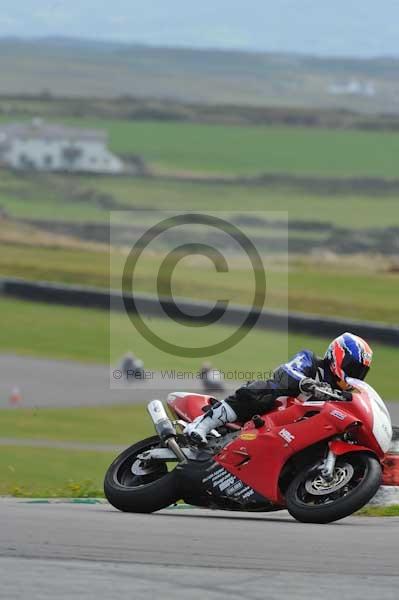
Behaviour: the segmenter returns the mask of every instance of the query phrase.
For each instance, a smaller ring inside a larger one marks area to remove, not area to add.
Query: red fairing
[[[247,423],[238,437],[228,444],[219,454],[216,459],[220,464],[258,492],[276,504],[284,504],[284,499],[279,488],[279,480],[282,469],[288,460],[297,453],[319,442],[343,433],[349,427],[354,425],[357,420],[343,405],[338,408],[336,403],[303,403],[297,400],[289,399],[289,406],[285,410],[275,411],[263,416],[264,425],[256,429],[252,421]],[[307,413],[314,413],[311,418],[304,419]]]
[[[190,422],[200,415],[204,414],[202,408],[207,405],[210,405],[211,396],[207,395],[183,392],[175,392],[168,395],[167,402],[168,405],[178,418],[182,419],[188,422]]]
[[[329,443],[329,447],[332,452],[337,456],[341,456],[345,454],[356,452],[370,452],[370,448],[365,447],[365,446],[350,444],[341,440],[334,440]]]

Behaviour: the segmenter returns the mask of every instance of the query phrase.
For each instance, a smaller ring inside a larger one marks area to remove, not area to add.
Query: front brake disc
[[[321,474],[311,479],[308,479],[305,483],[305,488],[308,493],[312,495],[325,495],[333,493],[345,486],[352,478],[354,473],[354,469],[352,465],[347,462],[343,465],[335,468],[332,481],[325,480]]]

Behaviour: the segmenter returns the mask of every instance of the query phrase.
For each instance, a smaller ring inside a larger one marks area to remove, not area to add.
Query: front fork
[[[337,456],[330,448],[328,454],[319,469],[323,478],[328,482],[332,482],[333,478],[335,466]]]

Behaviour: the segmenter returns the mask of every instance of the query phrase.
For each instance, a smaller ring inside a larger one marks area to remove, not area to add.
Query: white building
[[[335,95],[346,95],[357,96],[374,97],[376,94],[375,84],[371,81],[364,82],[353,79],[345,83],[334,83],[329,86],[328,90],[330,94]]]
[[[105,131],[74,128],[46,123],[39,119],[35,119],[30,123],[13,123],[0,126],[0,163],[11,168],[21,170],[59,171],[97,173],[110,173],[115,174],[122,173],[125,169],[123,162],[108,150],[107,145],[108,137]]]

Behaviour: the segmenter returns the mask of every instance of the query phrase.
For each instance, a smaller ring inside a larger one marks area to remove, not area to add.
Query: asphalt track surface
[[[152,515],[139,515],[120,513],[108,505],[34,504],[9,499],[0,502],[0,598],[10,600],[118,599],[124,597],[140,600],[158,598],[169,600],[203,599],[218,600],[304,598],[382,600],[397,600],[399,583],[398,534],[399,518],[368,518],[352,517],[330,525],[311,525],[296,523],[285,511],[261,515],[253,515],[192,509],[163,511]]]
[[[135,380],[130,384],[112,377],[114,369],[99,365],[83,364],[70,361],[61,361],[4,355],[0,355],[0,408],[9,408],[9,399],[13,389],[18,388],[22,398],[20,405],[27,407],[69,407],[140,403],[147,402],[158,396],[166,397],[167,392],[178,390],[202,392],[201,382],[190,379],[173,379],[166,373],[148,371],[152,376],[145,381]],[[230,382],[228,389],[236,387],[235,382]]]

